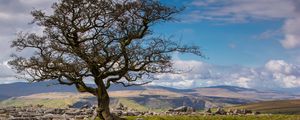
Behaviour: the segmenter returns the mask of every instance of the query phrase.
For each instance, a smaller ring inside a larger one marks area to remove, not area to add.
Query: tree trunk
[[[98,117],[103,120],[114,120],[110,112],[109,104],[110,102],[109,96],[107,91],[105,87],[106,86],[99,85],[97,91],[97,98],[98,104],[97,113],[97,117]]]

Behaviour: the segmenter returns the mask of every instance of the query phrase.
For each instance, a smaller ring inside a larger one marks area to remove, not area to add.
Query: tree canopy
[[[58,80],[60,84],[71,85],[75,85],[80,92],[89,92],[99,97],[104,95],[103,92],[109,87],[111,83],[119,83],[127,86],[149,74],[173,72],[171,55],[175,52],[186,53],[190,53],[201,56],[202,54],[197,46],[189,46],[181,45],[171,40],[155,35],[151,27],[160,23],[174,20],[174,16],[182,10],[165,5],[155,0],[62,0],[53,4],[53,13],[49,15],[40,10],[35,10],[31,13],[34,18],[33,23],[43,28],[43,34],[31,33],[19,33],[17,39],[13,41],[12,46],[19,51],[26,49],[30,49],[34,50],[34,54],[29,57],[14,56],[14,60],[8,62],[20,73],[24,73],[29,76],[32,81]],[[94,80],[98,88],[93,88],[85,84],[84,79]]]

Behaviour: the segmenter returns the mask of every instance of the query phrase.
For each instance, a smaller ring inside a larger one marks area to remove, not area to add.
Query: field
[[[229,108],[227,109],[249,109],[254,111],[258,111],[262,113],[282,114],[300,114],[300,100],[280,100],[278,101],[268,101],[255,103],[251,103],[246,105],[242,105]]]
[[[89,96],[86,94],[82,94],[64,93],[40,93],[42,94],[37,94],[15,98],[11,98],[0,102],[0,107],[15,106],[19,106],[38,105],[43,105],[44,107],[53,108],[65,108],[69,106],[67,105],[71,105],[80,100],[80,98],[83,98]]]
[[[300,115],[261,115],[255,116],[251,115],[247,116],[219,116],[215,115],[217,116],[157,116],[139,117],[127,117],[128,120],[135,120],[138,118],[142,118],[145,120],[300,120]]]

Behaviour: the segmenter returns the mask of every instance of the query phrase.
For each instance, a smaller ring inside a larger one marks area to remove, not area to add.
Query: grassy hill
[[[29,95],[29,96],[14,97],[0,102],[0,107],[13,106],[18,106],[37,105],[44,105],[45,107],[54,108],[64,108],[75,103],[79,101],[83,98],[85,98],[89,96],[88,94],[79,94],[64,92],[60,92],[62,93],[45,93]]]
[[[131,108],[135,108],[141,111],[151,110],[152,111],[163,111],[171,108],[175,108],[181,106],[190,106],[198,110],[202,110],[206,108],[220,107],[238,105],[261,101],[266,101],[282,99],[300,99],[300,96],[289,94],[280,93],[272,91],[262,91],[232,86],[217,86],[200,88],[190,89],[179,89],[157,86],[139,86],[124,88],[123,86],[116,84],[109,89],[109,94],[112,99],[112,106],[120,102]],[[85,94],[78,94],[72,87],[65,88],[65,86],[46,86],[52,83],[50,82],[42,82],[40,83],[34,83],[30,84],[26,83],[19,83],[0,85],[0,101],[0,106],[15,106],[30,105],[41,104],[47,107],[66,107],[71,105],[78,106],[85,104],[96,104],[96,98],[87,93]]]
[[[249,104],[232,107],[228,108],[231,109],[250,109],[256,111],[258,111],[264,113],[281,114],[300,114],[300,100],[278,100],[276,101],[266,101],[262,102],[252,103]]]
[[[300,115],[255,115],[240,116],[222,115],[216,115],[212,116],[208,115],[192,115],[194,116],[188,115],[177,115],[173,116],[151,116],[133,117],[126,117],[127,120],[135,120],[138,118],[143,118],[143,120],[300,120]]]
[[[197,115],[192,116],[188,115],[180,115],[182,116],[176,115],[178,116],[152,116],[134,117],[127,117],[127,120],[135,120],[138,118],[142,118],[145,120],[300,120],[300,115],[263,115],[251,116],[253,115],[245,116],[231,116],[217,115],[213,116]]]

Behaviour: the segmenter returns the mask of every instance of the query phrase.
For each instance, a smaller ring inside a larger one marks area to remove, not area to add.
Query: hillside
[[[109,90],[109,94],[112,99],[111,102],[112,106],[113,106],[120,102],[124,103],[134,108],[138,108],[141,110],[163,110],[178,107],[184,105],[193,107],[200,110],[206,108],[225,106],[239,105],[244,104],[261,101],[288,99],[299,99],[300,96],[283,93],[271,91],[262,91],[232,86],[217,86],[189,89],[179,89],[157,86],[137,86],[124,88],[122,85],[112,85]],[[85,104],[91,105],[96,103],[96,98],[88,94],[78,94],[73,86],[51,85],[54,82],[41,82],[39,83],[17,83],[0,85],[0,100],[2,99],[0,106],[9,105],[13,106],[16,105],[41,104],[52,107],[65,107],[70,106],[79,107]],[[56,103],[54,102],[61,103],[56,106],[52,106],[48,103]]]
[[[77,91],[74,86],[60,85],[56,85],[57,82],[55,81],[47,81],[45,82],[40,82],[30,83],[20,82],[8,84],[0,84],[0,101],[6,99],[13,97],[25,96],[33,94],[43,93],[56,92],[70,92],[77,93]],[[145,88],[141,86],[136,86],[125,88],[118,85],[112,85],[110,89],[108,90],[112,91],[131,90],[144,90]],[[94,85],[90,85],[88,86],[92,86]]]
[[[295,95],[281,92],[271,91],[262,91],[253,89],[249,89],[240,87],[232,86],[214,86],[210,87],[206,87],[193,89],[196,90],[188,93],[198,96],[205,96],[218,97],[237,98],[250,100],[263,101],[278,100],[291,99],[295,99],[300,98],[299,95]]]
[[[0,84],[0,101],[6,99],[13,97],[25,96],[33,94],[43,93],[54,92],[76,92],[76,90],[73,86],[57,85],[53,85],[54,82],[43,82],[31,83],[17,82],[19,83],[5,84]]]
[[[300,101],[299,99],[297,100],[283,100],[271,101],[267,101],[252,103],[249,104],[232,107],[228,108],[231,109],[250,109],[256,111],[258,111],[264,113],[281,114],[300,114]]]

